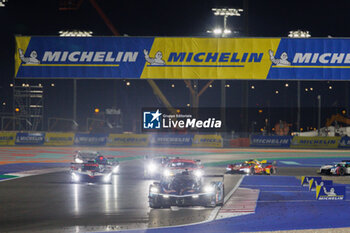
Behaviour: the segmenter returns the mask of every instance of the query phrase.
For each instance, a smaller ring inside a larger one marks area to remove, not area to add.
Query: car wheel
[[[254,175],[255,174],[255,170],[253,166],[250,170],[250,175]]]
[[[345,174],[345,168],[340,168],[339,170],[339,174],[340,176],[344,176]]]
[[[272,168],[271,167],[269,175],[271,175],[275,173],[275,170]]]
[[[160,204],[156,202],[158,201],[153,200],[149,200],[149,207],[154,209],[158,209],[161,208],[161,205],[158,205]]]

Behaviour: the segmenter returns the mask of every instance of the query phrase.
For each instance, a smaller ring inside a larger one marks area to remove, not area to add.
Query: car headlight
[[[72,174],[72,180],[76,182],[77,182],[81,179],[80,178],[77,174],[73,173]]]
[[[171,176],[172,174],[170,170],[166,169],[164,172],[164,176],[167,177]]]
[[[151,187],[150,192],[153,193],[158,193],[159,191],[160,190],[156,187]]]
[[[202,177],[203,175],[203,171],[199,170],[196,170],[194,173],[195,176],[198,177]]]
[[[204,187],[204,191],[207,193],[213,193],[215,189],[213,186],[208,185]]]
[[[113,173],[117,173],[119,170],[119,166],[117,166],[113,168]]]
[[[104,183],[105,182],[109,182],[111,180],[111,176],[109,173],[107,176],[106,174],[103,178]]]
[[[83,160],[79,158],[75,158],[75,162],[78,163],[83,163]]]
[[[197,199],[195,198],[199,198],[199,195],[193,195],[192,198]]]
[[[148,164],[147,168],[149,172],[153,172],[152,173],[156,171],[157,167],[154,163],[149,163],[151,164]]]

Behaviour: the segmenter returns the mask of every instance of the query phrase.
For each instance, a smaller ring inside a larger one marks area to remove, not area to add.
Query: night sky
[[[241,17],[229,17],[228,26],[231,30],[237,31],[234,37],[287,37],[289,30],[308,30],[313,37],[350,37],[349,15],[350,9],[350,1],[289,1],[273,0],[269,1],[255,0],[247,1],[248,8],[244,8],[243,0],[231,1],[217,1],[211,0],[203,1],[165,1],[139,1],[97,0],[97,2],[121,35],[136,36],[208,37],[212,36],[205,32],[223,24],[223,18],[212,15],[211,7],[231,7],[245,9]],[[14,82],[13,78],[14,64],[14,35],[58,35],[58,31],[76,29],[93,31],[94,36],[112,36],[112,33],[92,6],[89,0],[85,0],[77,11],[59,11],[59,1],[41,0],[8,0],[6,7],[0,8],[1,35],[0,40],[0,103],[6,102],[6,105],[0,105],[0,115],[12,113],[12,90],[9,85]],[[142,107],[163,106],[159,99],[153,95],[152,90],[146,81],[140,80],[131,80],[131,86],[125,86],[126,80],[78,80],[78,121],[85,121],[86,117],[91,116],[96,106],[102,110],[114,106],[122,109],[125,114],[132,114]],[[249,107],[296,107],[296,82],[270,81],[249,81],[249,88],[254,85],[255,89],[249,89]],[[16,80],[16,84],[28,83],[33,84],[42,83],[45,88],[45,117],[72,117],[72,80]],[[316,96],[321,94],[323,98],[323,105],[342,108],[346,108],[348,102],[345,97],[348,86],[348,82],[325,82],[307,81],[302,83],[302,107],[312,107],[316,105]],[[166,93],[172,105],[184,108],[189,101],[189,93],[182,80],[174,81],[156,81],[162,91]],[[227,107],[242,107],[242,81],[226,81],[230,86],[227,90]],[[220,85],[217,80],[210,89],[204,93],[200,100],[200,107],[220,107]],[[207,81],[200,81],[198,86],[204,86]],[[55,83],[55,87],[51,87],[49,83]],[[290,85],[285,88],[285,82]],[[173,89],[170,84],[176,84]]]

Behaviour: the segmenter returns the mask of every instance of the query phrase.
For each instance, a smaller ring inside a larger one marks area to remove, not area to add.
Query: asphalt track
[[[78,232],[146,228],[178,225],[204,221],[208,219],[212,212],[211,208],[196,207],[192,208],[179,208],[152,210],[148,207],[147,197],[149,184],[154,181],[142,179],[143,171],[142,160],[123,161],[120,174],[113,177],[113,184],[70,184],[69,173],[65,171],[27,177],[0,182],[0,232]],[[297,152],[274,150],[240,150],[236,152],[224,150],[195,150],[187,149],[179,153],[174,154],[201,158],[203,163],[207,165],[207,173],[222,174],[225,170],[223,165],[229,161],[269,157],[281,162],[277,175],[290,176],[315,175],[319,163],[323,163],[322,159],[336,160],[336,157],[343,158],[348,156],[348,152],[336,152],[295,151]],[[239,176],[229,175],[225,177],[225,193],[227,194],[239,179]],[[314,157],[319,159],[310,160],[310,162],[318,161],[318,163],[312,163],[310,167],[297,166],[299,159],[305,157]],[[130,153],[136,160],[141,152],[137,149],[135,157],[135,150]],[[0,167],[0,172],[9,169],[16,169],[9,167]],[[165,154],[166,149],[162,148],[159,153]],[[168,149],[173,154],[178,150]]]

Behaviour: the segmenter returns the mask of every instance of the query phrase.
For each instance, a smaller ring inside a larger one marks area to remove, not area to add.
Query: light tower
[[[298,80],[297,83],[297,119],[297,129],[300,133],[300,112],[301,104],[300,95],[301,89],[300,84],[300,80]],[[310,38],[311,36],[309,32],[310,31],[295,30],[297,31],[290,31],[288,37],[293,38]]]
[[[225,37],[233,32],[228,28],[227,27],[227,18],[231,16],[241,16],[240,12],[243,12],[243,9],[229,8],[212,8],[212,12],[213,11],[215,16],[223,16],[224,18],[224,22],[223,29],[221,28],[216,28],[212,30],[208,30],[207,33],[212,33],[215,35],[222,36],[220,37]]]

